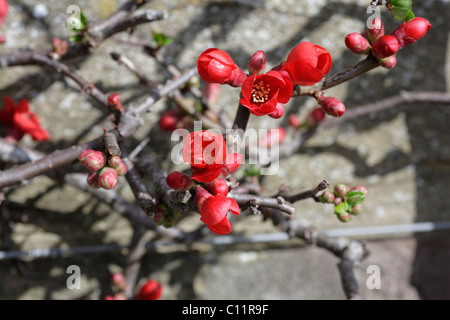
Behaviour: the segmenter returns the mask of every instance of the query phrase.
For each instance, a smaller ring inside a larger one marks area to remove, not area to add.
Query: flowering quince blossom
[[[204,51],[199,57],[197,61],[197,68],[200,76],[206,83],[212,83],[227,84],[234,87],[239,87],[247,77],[243,71],[236,65],[227,52],[215,48],[211,48]]]
[[[221,235],[230,233],[232,230],[232,226],[227,217],[228,211],[235,215],[240,215],[240,207],[234,199],[219,195],[214,196],[201,186],[196,187],[195,202],[200,212],[201,217],[200,220],[205,223],[209,230],[214,233]]]
[[[8,135],[10,137],[17,141],[21,140],[25,134],[30,134],[34,141],[50,140],[50,134],[43,128],[41,126],[37,115],[30,111],[29,106],[29,102],[25,99],[21,99],[19,103],[15,104],[11,97],[3,96],[3,100],[5,104],[0,111],[0,122],[9,127],[10,129]]]
[[[227,158],[227,149],[226,144],[221,134],[217,134],[204,130],[190,133],[190,135],[185,138],[183,145],[183,160],[191,165],[191,179],[201,182],[210,182],[217,178],[220,175]]]
[[[274,118],[279,118],[283,113],[283,105],[279,106],[278,104],[283,104],[288,102],[292,96],[293,86],[288,73],[281,71],[272,71],[259,75],[255,73],[248,77],[244,82],[241,89],[242,95],[240,102],[243,106],[247,107],[251,113],[257,116],[269,115],[273,114]]]
[[[294,85],[309,86],[319,82],[330,71],[332,64],[331,56],[327,50],[317,45],[315,45],[309,42],[302,42],[290,51],[286,61],[282,62],[279,68],[288,72]]]

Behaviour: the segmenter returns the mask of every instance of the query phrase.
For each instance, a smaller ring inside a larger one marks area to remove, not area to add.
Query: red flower
[[[197,61],[197,68],[200,76],[205,82],[212,83],[228,84],[234,87],[238,87],[241,86],[246,77],[245,73],[236,65],[227,52],[214,48],[210,48],[203,52],[199,57]]]
[[[31,135],[33,139],[37,141],[47,140],[51,139],[49,133],[43,128],[40,125],[38,117],[34,113],[29,110],[29,103],[26,99],[22,99],[17,105],[10,97],[4,96],[3,99],[5,103],[4,107],[0,110],[0,122],[9,127],[10,130],[8,135],[12,137],[17,141],[19,141],[27,133]]]
[[[209,230],[214,233],[221,235],[230,233],[232,230],[232,226],[227,217],[228,212],[237,215],[241,214],[239,206],[235,200],[222,195],[213,196],[201,186],[198,186],[196,192],[195,200],[201,216],[200,220],[205,223]]]
[[[7,0],[0,0],[0,28],[5,20],[8,13],[8,5]]]
[[[183,146],[183,159],[191,165],[191,178],[200,182],[211,182],[219,176],[226,161],[227,155],[227,148],[224,140],[221,134],[215,134],[204,130],[204,131],[191,132],[190,136],[185,138]]]
[[[304,86],[310,86],[320,81],[331,69],[332,61],[330,54],[327,50],[317,45],[315,45],[309,42],[302,42],[293,49],[292,49],[287,58],[286,62],[280,68],[288,72],[294,85],[296,84]]]
[[[258,75],[255,73],[247,78],[242,85],[242,97],[239,102],[244,106],[248,108],[251,113],[257,116],[268,115],[278,113],[277,106],[278,103],[284,104],[290,100],[293,90],[293,86],[289,76],[286,72],[270,71],[265,74]]]
[[[161,295],[162,291],[162,287],[160,283],[155,280],[148,280],[139,290],[135,297],[136,300],[158,300]]]

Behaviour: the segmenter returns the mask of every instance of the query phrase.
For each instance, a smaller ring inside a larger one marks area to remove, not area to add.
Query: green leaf
[[[244,170],[244,175],[248,177],[259,176],[261,175],[260,169],[256,167],[256,166],[252,164],[252,165]]]
[[[77,42],[82,42],[84,37],[85,36],[79,35],[76,35],[72,36],[68,39],[72,42],[79,43]]]
[[[86,16],[81,12],[73,14],[67,18],[67,28],[72,31],[77,32],[86,30],[88,23]]]
[[[337,204],[334,208],[334,211],[339,215],[344,214],[347,210],[347,204],[344,202],[343,202],[338,205]]]
[[[363,202],[365,198],[365,197],[364,193],[360,191],[354,190],[355,191],[351,191],[347,194],[345,202],[346,201],[348,205],[348,206],[352,207]]]
[[[170,44],[173,40],[172,38],[168,37],[162,33],[155,33],[154,31],[153,36],[153,40],[158,46],[162,47],[162,46]]]
[[[408,22],[414,19],[415,17],[414,13],[410,10],[409,11],[407,15],[404,20],[406,22]]]
[[[409,14],[411,11],[412,4],[412,0],[392,0],[391,3],[392,7],[392,11],[394,18],[401,21],[405,19]]]

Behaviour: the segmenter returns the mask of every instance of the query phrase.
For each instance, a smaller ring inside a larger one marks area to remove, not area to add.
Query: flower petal
[[[227,218],[228,217],[224,217],[220,222],[214,225],[207,225],[208,229],[212,232],[219,235],[222,235],[230,233],[232,230],[232,225]]]
[[[200,211],[201,216],[200,220],[206,224],[210,226],[214,225],[218,223],[226,217],[228,212],[231,205],[230,198],[223,196],[216,196],[206,199]]]

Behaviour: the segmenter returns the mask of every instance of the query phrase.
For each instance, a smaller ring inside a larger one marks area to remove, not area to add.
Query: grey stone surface
[[[446,196],[449,180],[450,146],[448,121],[450,113],[448,106],[424,103],[406,105],[322,131],[308,142],[307,146],[291,158],[282,160],[279,174],[262,179],[266,192],[271,195],[283,183],[299,191],[313,186],[324,178],[333,183],[362,184],[370,188],[363,213],[346,225],[333,218],[332,207],[307,201],[297,203],[295,217],[304,223],[322,229],[353,228],[430,221],[450,221],[450,198]],[[307,40],[328,48],[333,58],[332,74],[358,61],[359,57],[347,52],[343,39],[347,33],[361,31],[365,23],[368,1],[340,1],[242,0],[236,1],[154,0],[147,8],[167,10],[167,19],[139,27],[132,36],[120,33],[120,38],[150,40],[151,31],[163,31],[175,41],[163,50],[165,57],[180,68],[192,67],[200,53],[211,46],[226,50],[241,67],[245,67],[250,56],[255,50],[266,50],[269,68],[275,65],[300,41]],[[163,299],[345,299],[341,286],[335,257],[321,249],[305,246],[299,240],[266,244],[249,244],[228,246],[160,249],[145,256],[141,276],[158,279],[164,286]],[[12,189],[8,194],[9,200],[26,205],[20,209],[28,221],[16,225],[13,238],[20,250],[105,244],[127,244],[131,235],[127,222],[107,207],[69,187],[59,188],[49,178],[38,177],[22,189]],[[450,249],[447,230],[438,234],[410,235],[405,238],[371,239],[368,244],[371,254],[356,270],[363,297],[370,299],[450,299]],[[330,95],[343,100],[348,108],[394,95],[402,90],[450,91],[449,1],[414,1],[414,12],[429,19],[433,27],[425,38],[398,53],[398,65],[390,71],[378,69],[328,91]],[[88,99],[80,94],[75,84],[50,70],[33,67],[0,68],[0,93],[18,98],[27,97],[53,137],[52,143],[59,148],[99,136],[106,124],[101,111]],[[0,299],[101,299],[108,291],[109,270],[124,263],[124,253],[96,254],[24,262],[28,273],[20,276],[10,261],[0,262]],[[48,15],[39,21],[32,16],[35,1],[11,2],[10,14],[1,30],[7,37],[6,45],[0,46],[0,54],[22,48],[40,49],[47,48],[52,37],[71,35],[65,27],[66,7],[76,3],[92,22],[99,19],[124,1],[40,1],[48,10]],[[126,53],[152,80],[161,81],[167,78],[154,61],[134,47],[117,43],[109,38],[85,60],[74,62],[72,66],[107,93],[118,92],[128,101],[141,101],[148,93],[130,73],[109,58],[111,51]],[[153,143],[144,152],[156,152],[166,170],[172,169],[169,154],[168,135],[153,128],[159,113],[166,106],[163,100],[146,117],[146,123],[135,136],[136,140],[150,134]],[[249,128],[268,128],[286,125],[287,114],[304,115],[314,104],[309,98],[291,99],[283,119],[251,118]],[[269,223],[253,216],[235,220],[235,235],[248,235],[279,231]],[[239,89],[224,87],[218,105],[233,119],[239,97]],[[66,268],[73,263],[82,268],[82,290],[67,290],[66,285]],[[379,265],[382,273],[381,290],[369,290],[366,286],[369,265]],[[182,222],[182,228],[192,229],[199,217],[192,216]],[[387,30],[392,30],[397,23],[383,10]],[[131,199],[131,194],[122,181],[123,194]],[[24,144],[36,146],[31,140],[25,139]],[[44,149],[50,147],[44,143],[36,147]]]

